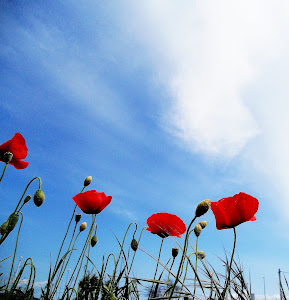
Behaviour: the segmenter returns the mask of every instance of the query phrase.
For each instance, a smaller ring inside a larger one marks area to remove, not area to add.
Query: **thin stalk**
[[[197,267],[198,251],[198,235],[196,238],[196,242],[195,257],[195,269],[197,272]],[[196,285],[196,276],[195,274],[194,283],[194,297],[195,299]]]
[[[5,163],[5,165],[1,176],[0,181],[1,182],[6,170],[8,163]]]
[[[184,246],[182,254],[181,260],[176,277],[174,284],[172,288],[171,293],[169,297],[169,300],[172,298],[174,291],[175,288],[178,281],[178,276],[179,278],[180,271],[183,265],[185,255],[186,255],[188,243],[188,238],[190,233],[190,229],[193,223],[197,217],[196,215],[192,220],[187,229],[185,239]]]
[[[157,263],[155,272],[153,280],[153,282],[152,286],[150,290],[149,296],[150,298],[151,294],[153,287],[157,272],[159,263],[160,261],[160,257],[163,244],[164,238],[162,238],[162,239],[159,252]]]
[[[233,227],[234,235],[234,243],[231,257],[228,273],[228,275],[226,279],[225,287],[219,299],[224,300],[225,298],[226,292],[228,288],[230,281],[230,275],[232,266],[233,258],[235,250],[236,244],[236,231],[235,227]]]
[[[21,214],[21,219],[19,227],[17,234],[16,242],[15,246],[14,251],[12,262],[12,263],[9,276],[7,284],[7,289],[9,286],[9,285],[11,278],[13,270],[14,263],[17,249],[19,237],[21,227],[23,220],[23,215],[19,210],[20,216]]]

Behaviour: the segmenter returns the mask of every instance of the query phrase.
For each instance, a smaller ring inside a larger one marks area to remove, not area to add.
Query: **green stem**
[[[234,243],[231,257],[228,273],[228,277],[227,275],[225,287],[221,295],[220,299],[223,300],[225,299],[225,297],[230,281],[230,275],[232,266],[233,258],[235,250],[236,244],[236,232],[235,227],[233,227],[234,235]]]
[[[198,237],[197,235],[196,242],[195,257],[195,269],[197,272],[197,267],[198,251]],[[194,284],[194,292],[193,296],[194,298],[192,299],[195,299],[196,285],[196,275],[195,273]]]
[[[28,188],[33,181],[37,179],[39,180],[39,189],[41,189],[41,185],[42,183],[40,178],[38,177],[34,177],[34,178],[30,180],[30,181],[27,185],[17,205],[14,211],[14,213],[16,212],[19,206],[20,205],[23,198]]]
[[[15,258],[18,244],[19,236],[21,227],[23,220],[23,215],[19,210],[20,216],[21,214],[21,219],[17,235],[16,242],[15,246],[14,251],[12,262],[12,263],[9,276],[7,284],[7,289],[9,286],[9,285],[11,278],[13,270]]]
[[[149,297],[151,297],[151,293],[154,285],[154,283],[156,276],[158,268],[159,263],[160,261],[160,257],[163,244],[164,238],[162,238],[162,239],[159,252],[157,263],[155,272],[153,280],[153,282],[152,286],[150,290]]]
[[[1,182],[6,170],[8,163],[5,163],[5,165],[1,176],[0,181]]]
[[[174,284],[172,287],[171,293],[169,297],[169,300],[172,298],[174,291],[175,288],[178,281],[179,275],[180,275],[180,271],[182,267],[184,262],[184,258],[186,254],[187,250],[188,242],[188,238],[190,233],[190,229],[194,221],[196,220],[197,216],[195,216],[192,220],[187,229],[185,239],[184,246],[182,254],[181,260],[176,277]]]

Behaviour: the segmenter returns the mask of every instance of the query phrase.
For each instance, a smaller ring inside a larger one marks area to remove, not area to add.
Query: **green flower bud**
[[[19,218],[19,215],[15,213],[13,213],[9,216],[8,220],[8,224],[6,233],[8,234],[9,233],[13,230],[17,223]]]
[[[86,222],[82,222],[84,223],[81,223],[79,228],[80,232],[84,231],[87,227],[87,223]]]
[[[133,251],[136,251],[138,248],[138,241],[137,243],[136,239],[133,238],[131,242],[131,247]]]
[[[88,186],[88,184],[89,186],[92,181],[92,176],[89,176],[85,178],[84,183],[84,187]]]
[[[10,220],[6,220],[0,227],[0,234],[3,235],[6,233],[9,221]]]
[[[178,248],[172,248],[172,254],[173,258],[177,257],[179,250]]]
[[[208,222],[206,221],[201,221],[197,224],[201,224],[200,225],[202,228],[203,229],[207,226]]]
[[[198,205],[195,212],[195,216],[198,217],[202,216],[203,215],[209,210],[210,206],[210,204],[211,200],[207,199],[202,201],[198,204]]]
[[[30,201],[31,197],[32,199],[31,195],[27,195],[25,199],[24,200],[24,204],[25,204]]]
[[[75,215],[75,221],[77,224],[80,220],[82,215],[78,213],[76,214]]]
[[[197,251],[197,257],[201,260],[205,258],[206,256],[206,254],[202,251]]]
[[[197,237],[201,234],[202,228],[200,224],[197,224],[194,228],[194,232]]]
[[[45,199],[45,196],[42,190],[40,189],[38,189],[35,193],[33,199],[34,204],[38,207],[40,207],[43,203]]]
[[[94,247],[97,243],[97,237],[95,234],[91,239],[91,246]]]

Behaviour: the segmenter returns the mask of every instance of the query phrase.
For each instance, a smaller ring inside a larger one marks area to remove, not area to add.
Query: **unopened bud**
[[[94,247],[97,243],[97,237],[95,234],[91,239],[91,246]]]
[[[25,204],[30,201],[32,197],[30,196],[32,195],[27,195],[25,199],[24,200],[24,204]]]
[[[87,227],[87,223],[86,222],[82,222],[84,223],[81,223],[79,228],[80,232],[84,231]]]
[[[3,235],[5,234],[7,230],[8,224],[9,223],[7,219],[0,227],[0,234]]]
[[[1,160],[6,163],[8,163],[12,160],[13,156],[14,155],[10,152],[5,152],[3,155]]]
[[[45,196],[42,190],[40,189],[38,189],[35,193],[33,199],[34,204],[38,207],[40,207],[43,203],[45,199]]]
[[[178,248],[172,248],[172,254],[173,258],[177,257],[179,250]]]
[[[133,238],[131,242],[131,247],[133,251],[136,251],[138,248],[138,241],[137,243],[136,239]]]
[[[77,224],[80,220],[82,215],[80,213],[76,213],[78,214],[75,214],[75,221]]]
[[[89,176],[85,178],[84,183],[84,187],[88,186],[88,184],[89,186],[92,181],[92,176]]]
[[[210,206],[210,204],[211,200],[207,199],[202,201],[198,204],[198,205],[196,209],[195,216],[198,217],[202,216],[203,215],[209,210]]]
[[[205,258],[206,256],[206,254],[202,251],[197,251],[197,257],[201,260]]]
[[[206,221],[200,221],[199,223],[203,230],[207,225],[209,223]]]
[[[199,224],[197,224],[194,228],[194,232],[197,237],[200,236],[202,229],[201,225]]]

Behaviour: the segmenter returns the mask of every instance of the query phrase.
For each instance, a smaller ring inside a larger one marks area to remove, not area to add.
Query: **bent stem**
[[[6,170],[8,163],[5,163],[5,165],[1,176],[0,181],[1,182]]]
[[[225,287],[222,293],[220,298],[218,299],[224,300],[225,298],[226,292],[228,288],[230,281],[230,275],[232,266],[233,258],[235,250],[236,244],[236,232],[235,227],[233,227],[234,235],[234,243],[231,257],[228,273],[228,277],[227,275]]]
[[[195,220],[196,220],[197,216],[195,216],[192,220],[187,229],[185,239],[184,246],[180,263],[176,277],[174,284],[172,287],[171,294],[170,292],[169,300],[172,298],[174,291],[175,288],[178,281],[179,275],[180,275],[180,271],[182,267],[184,262],[184,258],[186,254],[188,245],[188,240],[190,233],[190,229]]]

